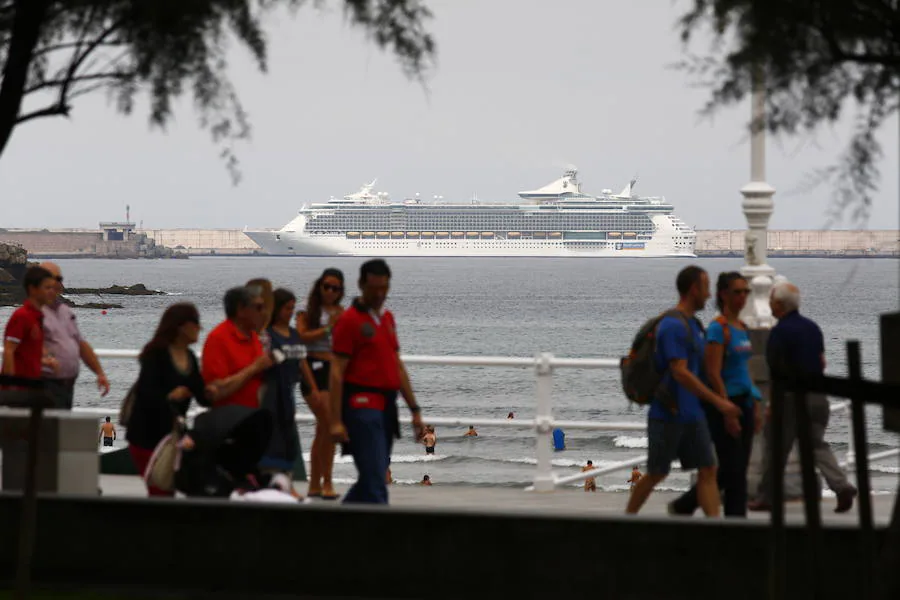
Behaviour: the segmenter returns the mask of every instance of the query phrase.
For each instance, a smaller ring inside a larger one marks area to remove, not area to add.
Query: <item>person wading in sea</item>
[[[383,308],[390,286],[391,271],[382,259],[365,262],[360,269],[359,285],[361,295],[339,319],[333,331],[333,348],[335,359],[332,364],[330,387],[331,401],[331,431],[334,441],[345,444],[344,452],[352,454],[359,477],[344,498],[344,503],[365,503],[388,504],[386,478],[394,436],[399,437],[399,425],[396,402],[397,391],[402,394],[412,415],[412,422],[417,443],[423,436],[422,416],[400,355],[393,314]]]

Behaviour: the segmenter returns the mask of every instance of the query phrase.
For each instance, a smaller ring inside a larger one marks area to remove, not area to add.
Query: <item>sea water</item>
[[[671,259],[625,259],[407,258],[390,260],[394,275],[387,305],[395,315],[404,354],[532,356],[540,351],[567,357],[615,358],[623,354],[643,320],[674,304],[676,271],[691,261]],[[68,284],[78,288],[140,283],[167,292],[166,296],[73,296],[76,302],[103,301],[123,304],[123,309],[77,311],[82,332],[95,348],[138,349],[150,338],[165,306],[181,300],[197,304],[206,332],[223,318],[222,292],[255,277],[265,277],[296,292],[301,306],[314,279],[327,267],[342,268],[347,278],[347,304],[355,292],[361,258],[217,258],[167,261],[74,259],[59,261]],[[804,313],[819,322],[825,334],[829,374],[846,374],[844,342],[850,338],[861,341],[865,376],[880,379],[878,328],[879,313],[898,310],[899,264],[897,260],[778,259],[771,265],[802,288]],[[400,483],[416,483],[427,473],[437,485],[524,486],[534,477],[534,432],[524,429],[478,427],[478,438],[463,438],[466,427],[437,427],[437,454],[426,457],[423,446],[412,443],[408,429],[394,447],[392,475]],[[467,367],[409,366],[423,415],[502,418],[513,411],[518,419],[532,418],[535,408],[535,377],[530,369]],[[554,416],[568,420],[646,421],[644,412],[630,407],[620,390],[618,371],[561,369],[554,374]],[[599,468],[643,454],[647,439],[639,433],[566,431],[567,450],[555,453],[553,464],[560,473],[574,473],[589,459]],[[103,363],[114,387],[108,398],[99,398],[92,375],[84,369],[76,391],[76,406],[104,407],[114,416],[119,403],[136,376],[136,361],[106,359]],[[882,431],[878,408],[868,409],[870,453],[898,447],[897,435]],[[840,459],[848,451],[849,419],[844,413],[833,415],[827,438]],[[872,465],[875,491],[894,491],[897,484],[897,458]],[[740,268],[740,260],[707,258],[693,261],[709,271],[713,282],[718,272]],[[627,489],[628,470],[597,478],[600,489]],[[335,476],[338,481],[351,481],[356,473],[347,456],[336,460]],[[675,471],[665,486],[679,489],[687,484],[687,475]],[[312,426],[300,425],[305,459],[312,440]],[[706,323],[713,317],[712,303],[700,316]],[[5,323],[12,309],[0,309],[0,323]]]

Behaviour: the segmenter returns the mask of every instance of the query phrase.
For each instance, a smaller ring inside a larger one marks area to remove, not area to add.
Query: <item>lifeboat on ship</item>
[[[396,239],[405,237],[405,234],[402,232],[392,232],[391,235],[391,237]]]
[[[347,232],[345,236],[349,239],[356,239],[360,237],[360,233],[358,232]]]
[[[371,239],[375,237],[375,233],[373,232],[363,232],[362,234],[362,238],[367,239]]]

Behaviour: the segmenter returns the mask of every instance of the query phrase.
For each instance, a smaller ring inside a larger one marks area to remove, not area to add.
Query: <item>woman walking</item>
[[[333,488],[332,475],[335,447],[330,435],[329,385],[330,367],[333,358],[331,342],[331,330],[344,310],[341,304],[344,294],[344,276],[341,270],[330,268],[325,270],[312,286],[305,309],[297,314],[297,330],[301,339],[306,345],[308,354],[306,359],[318,388],[317,393],[309,386],[302,386],[303,395],[316,418],[315,436],[311,450],[308,496],[329,499],[337,499],[338,495]]]
[[[171,306],[165,311],[153,337],[144,347],[139,357],[140,373],[134,392],[134,402],[127,425],[126,437],[133,462],[139,473],[143,474],[157,445],[164,437],[172,432],[177,419],[186,415],[192,397],[202,406],[209,406],[217,391],[216,385],[205,387],[196,357],[189,347],[198,340],[201,328],[199,314],[195,306],[188,303],[179,303]],[[174,492],[161,489],[148,485],[148,496],[173,496]]]
[[[269,445],[259,466],[264,471],[286,473],[292,480],[294,466],[300,454],[300,442],[295,419],[296,403],[294,388],[301,379],[317,394],[318,390],[309,367],[305,361],[306,349],[296,329],[291,326],[297,299],[291,291],[278,288],[273,293],[273,305],[271,319],[267,332],[273,354],[277,355],[276,364],[270,368],[266,376],[266,391],[262,405],[272,415],[273,429]]]
[[[724,418],[720,411],[710,408],[705,411],[718,460],[718,485],[723,494],[725,516],[747,517],[747,473],[754,435],[762,423],[760,407],[761,394],[752,381],[748,365],[753,352],[746,325],[738,318],[747,301],[750,290],[747,280],[738,272],[720,273],[716,288],[716,303],[720,314],[708,327],[706,340],[705,371],[708,384],[717,393],[728,398],[743,410],[740,418]],[[672,514],[692,514],[698,506],[696,488],[692,488],[669,505]]]

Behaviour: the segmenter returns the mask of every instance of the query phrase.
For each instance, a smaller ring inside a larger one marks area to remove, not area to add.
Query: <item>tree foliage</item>
[[[740,102],[751,93],[754,69],[761,68],[765,75],[767,114],[764,123],[751,123],[751,128],[761,126],[776,134],[811,133],[822,125],[836,122],[849,109],[857,109],[853,136],[838,163],[813,173],[808,182],[812,187],[825,183],[833,186],[835,195],[834,216],[838,219],[849,207],[857,218],[866,218],[879,179],[877,163],[883,152],[874,134],[898,108],[900,71],[900,0],[692,0],[693,7],[680,17],[679,27],[683,41],[687,44],[698,30],[709,27],[715,38],[710,54],[703,56],[692,55],[678,65],[711,89],[711,95],[702,112],[708,115],[725,106]]]
[[[236,182],[238,175],[234,143],[250,135],[250,123],[228,74],[229,44],[235,42],[249,52],[261,71],[267,70],[267,46],[263,17],[279,8],[299,9],[307,0],[0,0],[0,155],[5,149],[15,127],[39,118],[70,115],[76,98],[102,89],[112,94],[121,113],[130,114],[142,93],[149,98],[149,119],[152,126],[163,128],[172,119],[173,102],[187,93],[192,97],[202,127],[208,130],[216,143],[222,147],[222,156]],[[434,55],[435,45],[425,26],[432,13],[418,0],[337,0],[351,24],[362,29],[378,46],[394,53],[408,76],[421,77]],[[312,0],[317,9],[326,6],[326,0]]]

